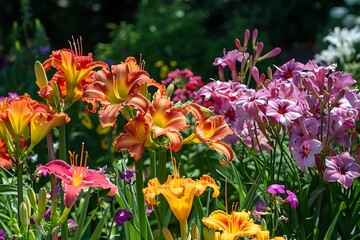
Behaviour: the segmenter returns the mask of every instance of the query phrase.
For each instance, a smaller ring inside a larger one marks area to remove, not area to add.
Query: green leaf
[[[340,203],[339,209],[330,226],[326,233],[325,237],[324,238],[325,240],[330,239],[331,239],[332,234],[337,222],[338,218],[339,217],[341,212],[346,208],[346,205],[344,201]]]
[[[102,229],[105,223],[105,218],[101,218],[94,231],[90,239],[91,240],[101,239],[100,238],[102,232]]]
[[[84,224],[87,214],[88,207],[90,198],[90,192],[92,191],[88,191],[86,194],[84,201],[80,204],[79,210],[80,216],[79,221],[76,223],[78,224],[74,237],[74,239],[81,239],[81,237],[84,233],[86,229],[85,227],[84,229]]]
[[[0,185],[0,194],[3,195],[17,195],[17,187],[15,185],[1,184]]]

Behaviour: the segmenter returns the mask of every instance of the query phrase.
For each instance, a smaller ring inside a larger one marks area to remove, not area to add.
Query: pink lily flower
[[[70,153],[70,159],[71,165],[61,160],[53,160],[46,164],[37,167],[37,171],[46,172],[50,174],[54,174],[58,178],[62,180],[62,185],[64,192],[64,197],[65,207],[69,209],[73,206],[83,188],[94,187],[99,187],[105,189],[110,189],[108,196],[116,195],[117,191],[117,186],[113,184],[107,179],[102,171],[98,170],[89,169],[86,165],[87,157],[87,151],[84,162],[81,155],[80,163],[81,164],[77,165],[77,161],[78,155],[74,153]]]

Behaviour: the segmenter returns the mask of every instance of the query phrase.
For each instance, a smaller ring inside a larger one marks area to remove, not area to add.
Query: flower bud
[[[27,196],[30,202],[31,206],[36,213],[38,207],[37,204],[36,199],[36,195],[33,189],[31,188],[29,188],[28,191]]]
[[[162,230],[163,235],[165,239],[166,240],[174,240],[174,239],[171,234],[168,228],[164,227]]]
[[[45,188],[41,188],[39,191],[38,202],[38,207],[37,220],[40,222],[42,219],[44,215],[46,208],[46,200],[47,202],[46,196],[46,192]]]
[[[47,85],[48,84],[48,80],[44,69],[42,65],[39,61],[36,61],[34,65],[35,74],[36,78],[36,85],[40,88]]]
[[[200,240],[200,235],[196,224],[194,223],[192,223],[191,226],[191,239],[198,240]]]
[[[16,222],[15,224],[12,225],[12,227],[14,231],[17,235],[20,235],[21,234],[19,226]]]
[[[261,223],[261,228],[264,232],[265,231],[267,230],[267,226],[266,222],[264,218],[262,218]]]
[[[58,85],[57,86],[56,82],[53,82],[52,84],[53,98],[54,104],[56,108],[60,110],[60,93]]]
[[[28,235],[28,239],[31,240],[36,240],[36,238],[34,233],[30,228]]]
[[[166,94],[165,95],[170,98],[171,98],[172,95],[174,90],[174,85],[172,82],[171,85],[170,83],[166,89]]]
[[[28,211],[27,206],[25,202],[23,202],[20,204],[19,211],[19,216],[20,222],[24,227],[24,229],[28,229],[27,228],[29,224],[29,209]]]
[[[26,205],[28,211],[29,217],[31,214],[31,204],[29,199],[28,196],[25,196],[24,198],[24,202]]]

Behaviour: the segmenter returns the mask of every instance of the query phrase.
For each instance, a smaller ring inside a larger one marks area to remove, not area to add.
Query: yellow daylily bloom
[[[167,180],[164,184],[160,184],[157,178],[152,179],[148,182],[148,186],[143,191],[145,198],[148,204],[153,205],[157,205],[161,202],[156,201],[156,196],[160,194],[164,196],[168,203],[173,213],[180,223],[180,224],[185,223],[191,211],[194,197],[199,196],[204,192],[207,187],[211,187],[214,191],[212,195],[213,199],[219,195],[219,186],[216,184],[214,179],[207,175],[203,175],[200,179],[195,181],[190,178],[181,177],[176,173],[172,176],[168,176]]]
[[[209,215],[209,217],[202,219],[202,223],[208,227],[215,230],[222,231],[220,239],[225,240],[233,240],[239,237],[254,237],[261,229],[260,225],[255,224],[252,218],[250,218],[251,212],[247,212],[244,210],[240,212],[232,211],[231,215],[221,210],[216,210]]]

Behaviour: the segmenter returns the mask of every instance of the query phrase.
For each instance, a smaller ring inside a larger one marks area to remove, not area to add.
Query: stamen
[[[75,39],[72,35],[72,43],[69,39],[68,41],[70,46],[70,49],[74,52],[76,56],[82,56],[83,50],[82,42],[82,38],[81,36],[75,40]]]

